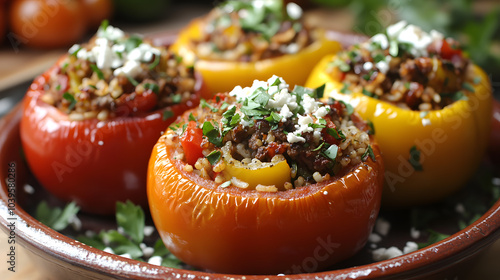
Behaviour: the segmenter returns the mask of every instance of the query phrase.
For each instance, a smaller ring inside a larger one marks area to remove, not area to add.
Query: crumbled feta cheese
[[[140,74],[142,70],[140,62],[139,62],[132,60],[128,60],[123,67],[118,68],[114,70],[113,74],[116,76],[123,75],[133,77],[135,77]]]
[[[455,212],[459,213],[460,214],[464,214],[466,211],[464,205],[460,203],[456,204],[455,208]]]
[[[422,56],[427,56],[427,48],[432,42],[432,38],[425,32],[418,27],[414,25],[409,25],[398,35],[397,40],[402,43],[408,43],[414,46],[409,50],[413,55],[417,57]]]
[[[379,243],[382,239],[383,238],[379,235],[375,233],[371,233],[368,238],[368,241],[372,243]]]
[[[372,64],[374,63],[367,61],[369,62],[365,62],[363,65],[363,69],[367,71],[373,70],[372,69],[374,65]]]
[[[287,104],[285,104],[281,109],[279,115],[281,116],[282,120],[282,121],[286,121],[289,118],[293,116],[293,114],[290,110]]]
[[[370,39],[370,41],[379,45],[381,49],[387,49],[389,46],[389,42],[386,35],[380,33],[375,35]]]
[[[392,57],[390,56],[386,56],[385,60],[380,61],[375,64],[375,65],[380,72],[384,74],[386,74],[388,72],[389,68],[389,62],[391,61]]]
[[[411,237],[414,239],[418,239],[420,236],[420,231],[413,227],[411,227],[410,232]]]
[[[381,261],[397,257],[403,255],[403,252],[399,249],[396,247],[391,247],[387,249],[385,248],[380,248],[373,251],[372,252],[372,257],[374,261]]]
[[[269,99],[268,103],[266,107],[270,108],[274,108],[278,109],[282,108],[285,104],[289,107],[290,110],[294,110],[298,105],[296,101],[296,96],[290,94],[288,90],[289,89],[281,89],[280,91],[273,96],[273,98]]]
[[[376,221],[375,227],[375,231],[380,234],[384,236],[385,236],[389,233],[391,225],[388,221],[382,218],[378,218]]]
[[[26,193],[30,194],[34,194],[35,193],[35,189],[30,185],[29,184],[25,184],[23,187],[23,189]]]
[[[102,28],[99,28],[97,35],[98,37],[105,38],[109,40],[114,41],[118,40],[124,37],[126,35],[125,34],[121,29],[111,26],[107,26],[107,28],[103,30]]]
[[[303,13],[302,9],[300,6],[293,2],[291,2],[287,4],[286,9],[288,16],[293,20],[295,20],[300,19]]]
[[[113,249],[109,247],[107,247],[103,249],[103,251],[108,253],[115,254]]]
[[[500,186],[500,178],[495,177],[495,178],[492,179],[492,184],[496,186]]]
[[[164,259],[160,256],[154,256],[152,257],[148,260],[149,265],[150,264],[156,265],[160,266],[163,260]]]
[[[128,253],[123,254],[119,255],[119,256],[130,259],[132,258],[130,254]]]
[[[288,133],[287,136],[287,141],[290,143],[305,142],[305,138],[304,138],[300,136],[298,136],[294,133]]]
[[[316,101],[315,99],[308,95],[305,95],[303,96],[302,105],[305,114],[310,114],[318,110],[319,106],[321,103]]]
[[[313,114],[317,119],[322,118],[328,114],[329,110],[329,108],[325,106],[321,106],[323,107],[319,107]]]
[[[406,254],[417,251],[418,249],[418,244],[412,241],[408,241],[403,249],[403,253]]]
[[[405,21],[401,21],[399,22],[388,27],[387,27],[386,31],[389,38],[392,39],[396,39],[403,30],[407,25],[407,22]]]

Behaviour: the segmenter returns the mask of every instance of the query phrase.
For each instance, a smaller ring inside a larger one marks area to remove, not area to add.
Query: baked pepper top
[[[239,0],[224,2],[205,16],[192,20],[190,24],[180,31],[175,42],[170,46],[170,50],[183,57],[183,63],[194,66],[204,79],[211,94],[230,91],[237,85],[244,86],[251,86],[254,80],[265,80],[274,75],[282,77],[289,83],[293,85],[304,85],[308,75],[314,67],[325,55],[335,53],[341,49],[341,44],[334,39],[326,30],[318,27],[306,25],[302,10],[295,3],[290,3],[285,6],[282,0],[250,1]]]
[[[150,42],[135,35],[127,35],[121,30],[103,23],[95,35],[88,43],[71,47],[66,57],[58,62],[60,67],[54,67],[44,89],[44,93],[41,100],[58,108],[62,111],[69,114],[69,119],[75,121],[95,118],[103,120],[117,116],[132,116],[139,115],[172,105],[184,102],[189,99],[195,88],[195,79],[193,69],[180,64],[180,58],[168,51],[165,47],[155,46]]]
[[[255,81],[251,87],[244,88],[237,86],[228,94],[217,94],[212,100],[203,102],[187,116],[172,126],[166,133],[167,146],[180,142],[174,158],[185,162],[184,171],[195,172],[205,179],[212,179],[222,187],[234,186],[247,189],[272,192],[295,188],[328,180],[333,176],[344,173],[351,167],[365,161],[370,157],[374,158],[367,125],[352,112],[352,107],[345,103],[331,99],[326,105],[316,99],[323,97],[323,87],[313,90],[297,86],[292,91],[282,78],[274,76],[267,81]]]
[[[288,3],[285,7],[282,1],[232,1],[224,2],[212,10],[205,18],[201,38],[191,41],[198,58],[210,60],[233,61],[256,61],[288,54],[295,54],[313,42],[311,30],[304,24],[302,17],[302,9],[296,3]]]
[[[429,33],[425,32],[418,27],[402,21],[386,28],[385,33],[378,34],[362,44],[354,45],[347,50],[340,53],[330,64],[331,72],[337,71],[338,80],[344,83],[344,93],[351,91],[362,92],[366,95],[394,104],[401,108],[424,111],[438,110],[470,95],[473,90],[471,85],[474,81],[469,68],[470,62],[468,58],[464,56],[458,42],[434,30]]]

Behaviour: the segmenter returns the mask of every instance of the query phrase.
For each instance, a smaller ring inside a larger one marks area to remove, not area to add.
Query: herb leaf
[[[140,206],[134,205],[130,200],[125,203],[121,202],[117,202],[116,207],[116,217],[118,226],[123,228],[126,233],[131,237],[131,239],[138,243],[142,242],[144,235],[144,231],[145,217],[143,212]]]
[[[105,78],[103,72],[97,67],[98,66],[94,64],[90,64],[90,66],[93,72],[95,72],[100,80],[104,80]]]
[[[207,160],[209,161],[211,165],[215,165],[220,160],[221,156],[221,152],[217,150],[215,150],[210,153],[210,154],[206,156]]]
[[[75,202],[68,203],[63,209],[56,207],[51,209],[46,201],[41,201],[38,205],[35,214],[36,219],[52,229],[59,231],[65,229],[71,222],[76,216],[79,211],[79,207],[77,206]]]

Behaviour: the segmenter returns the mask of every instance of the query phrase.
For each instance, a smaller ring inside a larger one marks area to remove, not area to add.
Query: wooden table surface
[[[53,64],[60,55],[64,53],[66,49],[46,51],[22,49],[18,50],[4,45],[0,50],[0,96],[3,91],[23,82],[29,81]],[[170,31],[174,32],[182,27],[192,18],[204,14],[211,7],[199,5],[192,6],[175,5],[165,20],[151,24],[141,25],[131,25],[125,24],[117,26],[128,32],[135,32],[148,35]],[[20,246],[16,246],[16,271],[12,272],[7,269],[6,256],[9,247],[6,234],[0,230],[0,280],[33,280],[50,279],[40,273],[31,261],[26,250]],[[480,256],[476,264],[464,275],[458,279],[482,279],[486,280],[500,279],[500,239]],[[352,19],[344,13],[335,14],[336,21],[332,24],[330,11],[314,10],[314,19],[321,23],[329,22],[326,24],[322,24],[338,30],[346,30],[352,23]]]

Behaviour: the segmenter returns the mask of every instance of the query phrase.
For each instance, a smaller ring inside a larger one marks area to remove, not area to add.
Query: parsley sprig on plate
[[[155,257],[159,264],[168,267],[181,268],[182,263],[167,250],[160,238],[150,248],[145,243],[146,232],[150,233],[154,228],[146,225],[144,212],[140,206],[135,205],[128,200],[126,203],[118,202],[116,206],[116,220],[118,228],[109,230],[102,230],[98,233],[94,233],[90,235],[78,235],[77,240],[94,248],[142,261],[150,261]],[[58,231],[62,231],[79,220],[77,216],[79,209],[74,202],[67,204],[64,208],[56,207],[51,208],[44,200],[38,206],[35,215],[38,220],[48,226]]]

